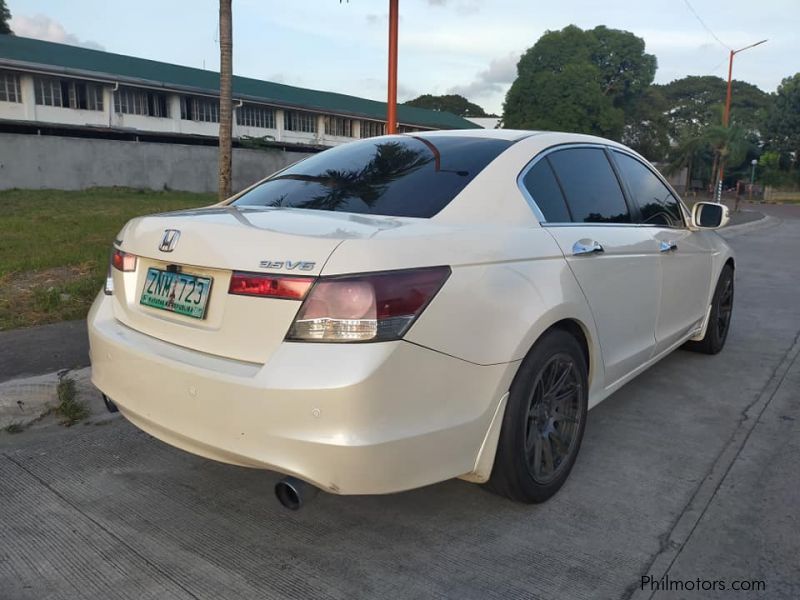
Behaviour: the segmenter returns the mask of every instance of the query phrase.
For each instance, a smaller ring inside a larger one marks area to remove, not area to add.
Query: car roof
[[[514,142],[533,137],[540,138],[544,146],[554,146],[562,144],[588,143],[606,145],[625,149],[630,151],[630,149],[616,141],[587,134],[554,131],[499,129],[490,129],[476,128],[476,129],[442,130],[407,133],[403,135],[421,138],[454,137],[474,138],[504,140]]]
[[[513,141],[517,141],[541,133],[537,131],[533,131],[506,129],[492,129],[476,128],[474,129],[444,130],[428,131],[422,131],[403,134],[415,137],[431,138],[440,137],[464,137],[494,139]]]

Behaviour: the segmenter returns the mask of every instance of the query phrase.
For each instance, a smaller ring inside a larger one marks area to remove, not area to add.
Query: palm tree
[[[715,177],[715,188],[720,185],[719,172],[725,172],[729,167],[734,169],[742,164],[746,158],[751,145],[745,129],[738,125],[733,124],[727,127],[720,125],[710,126],[704,133],[707,140],[715,149],[715,168],[713,172]],[[738,211],[739,205],[739,198],[737,194],[734,211]]]
[[[219,142],[219,201],[223,200],[231,196],[232,129],[232,0],[220,0],[219,9],[220,43],[220,79]]]
[[[686,176],[684,188],[684,193],[688,193],[691,187],[692,177],[694,170],[696,164],[701,161],[707,149],[707,141],[700,135],[685,136],[678,140],[677,145],[670,150],[669,157],[669,163],[666,169],[667,174],[671,174],[679,172],[682,168],[686,167]]]
[[[715,190],[719,183],[718,176],[720,169],[735,168],[743,163],[752,145],[745,129],[735,124],[728,127],[717,125],[708,126],[695,134],[682,137],[671,151],[668,172],[678,172],[683,166],[687,167],[687,188],[691,181],[692,174],[699,162],[707,162],[710,156],[714,156],[711,168],[711,176]]]

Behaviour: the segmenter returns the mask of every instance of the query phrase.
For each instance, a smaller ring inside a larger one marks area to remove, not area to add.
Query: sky
[[[715,0],[548,0],[400,0],[398,92],[400,102],[424,94],[461,93],[491,112],[501,113],[504,96],[515,77],[518,57],[547,30],[557,30],[573,23],[586,30],[598,25],[630,31],[645,40],[647,51],[658,57],[657,84],[689,75],[727,76],[728,52],[766,38],[769,42],[735,56],[733,76],[773,93],[783,78],[800,71],[800,0],[724,1]],[[233,0],[234,74],[299,86],[385,100],[388,14],[388,0]],[[138,0],[131,2],[100,0],[6,0],[12,14],[11,25],[16,34],[217,71],[218,67],[218,0]]]

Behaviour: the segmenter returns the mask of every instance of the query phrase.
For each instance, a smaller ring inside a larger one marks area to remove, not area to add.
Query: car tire
[[[491,491],[519,502],[536,503],[545,501],[558,491],[567,478],[575,462],[583,436],[587,414],[588,372],[583,348],[573,335],[563,329],[553,329],[540,338],[522,362],[510,388],[492,473],[486,485]]]
[[[723,268],[713,295],[708,323],[704,337],[700,340],[687,342],[683,347],[687,350],[711,355],[719,353],[724,346],[729,331],[732,314],[734,294],[734,271],[730,264],[726,264]]]

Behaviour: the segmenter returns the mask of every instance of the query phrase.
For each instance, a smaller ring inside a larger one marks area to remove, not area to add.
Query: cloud
[[[448,92],[462,95],[469,99],[490,96],[504,90],[505,87],[516,79],[517,73],[516,67],[520,57],[519,53],[513,52],[503,57],[491,60],[488,68],[478,73],[473,81],[465,85],[453,86]]]
[[[87,40],[82,41],[75,35],[67,32],[60,23],[42,14],[38,14],[31,17],[25,16],[12,16],[10,23],[12,31],[18,36],[31,38],[99,50],[106,50],[103,46],[93,41]]]
[[[355,95],[385,101],[387,93],[387,80],[382,78],[372,77],[365,77],[357,80],[355,89],[345,92]],[[420,95],[417,89],[398,82],[397,96],[400,103],[413,99]]]
[[[428,0],[428,4],[432,6],[441,7],[454,6],[458,14],[465,15],[477,13],[480,9],[480,2],[477,0],[458,0],[454,2],[450,0]]]

